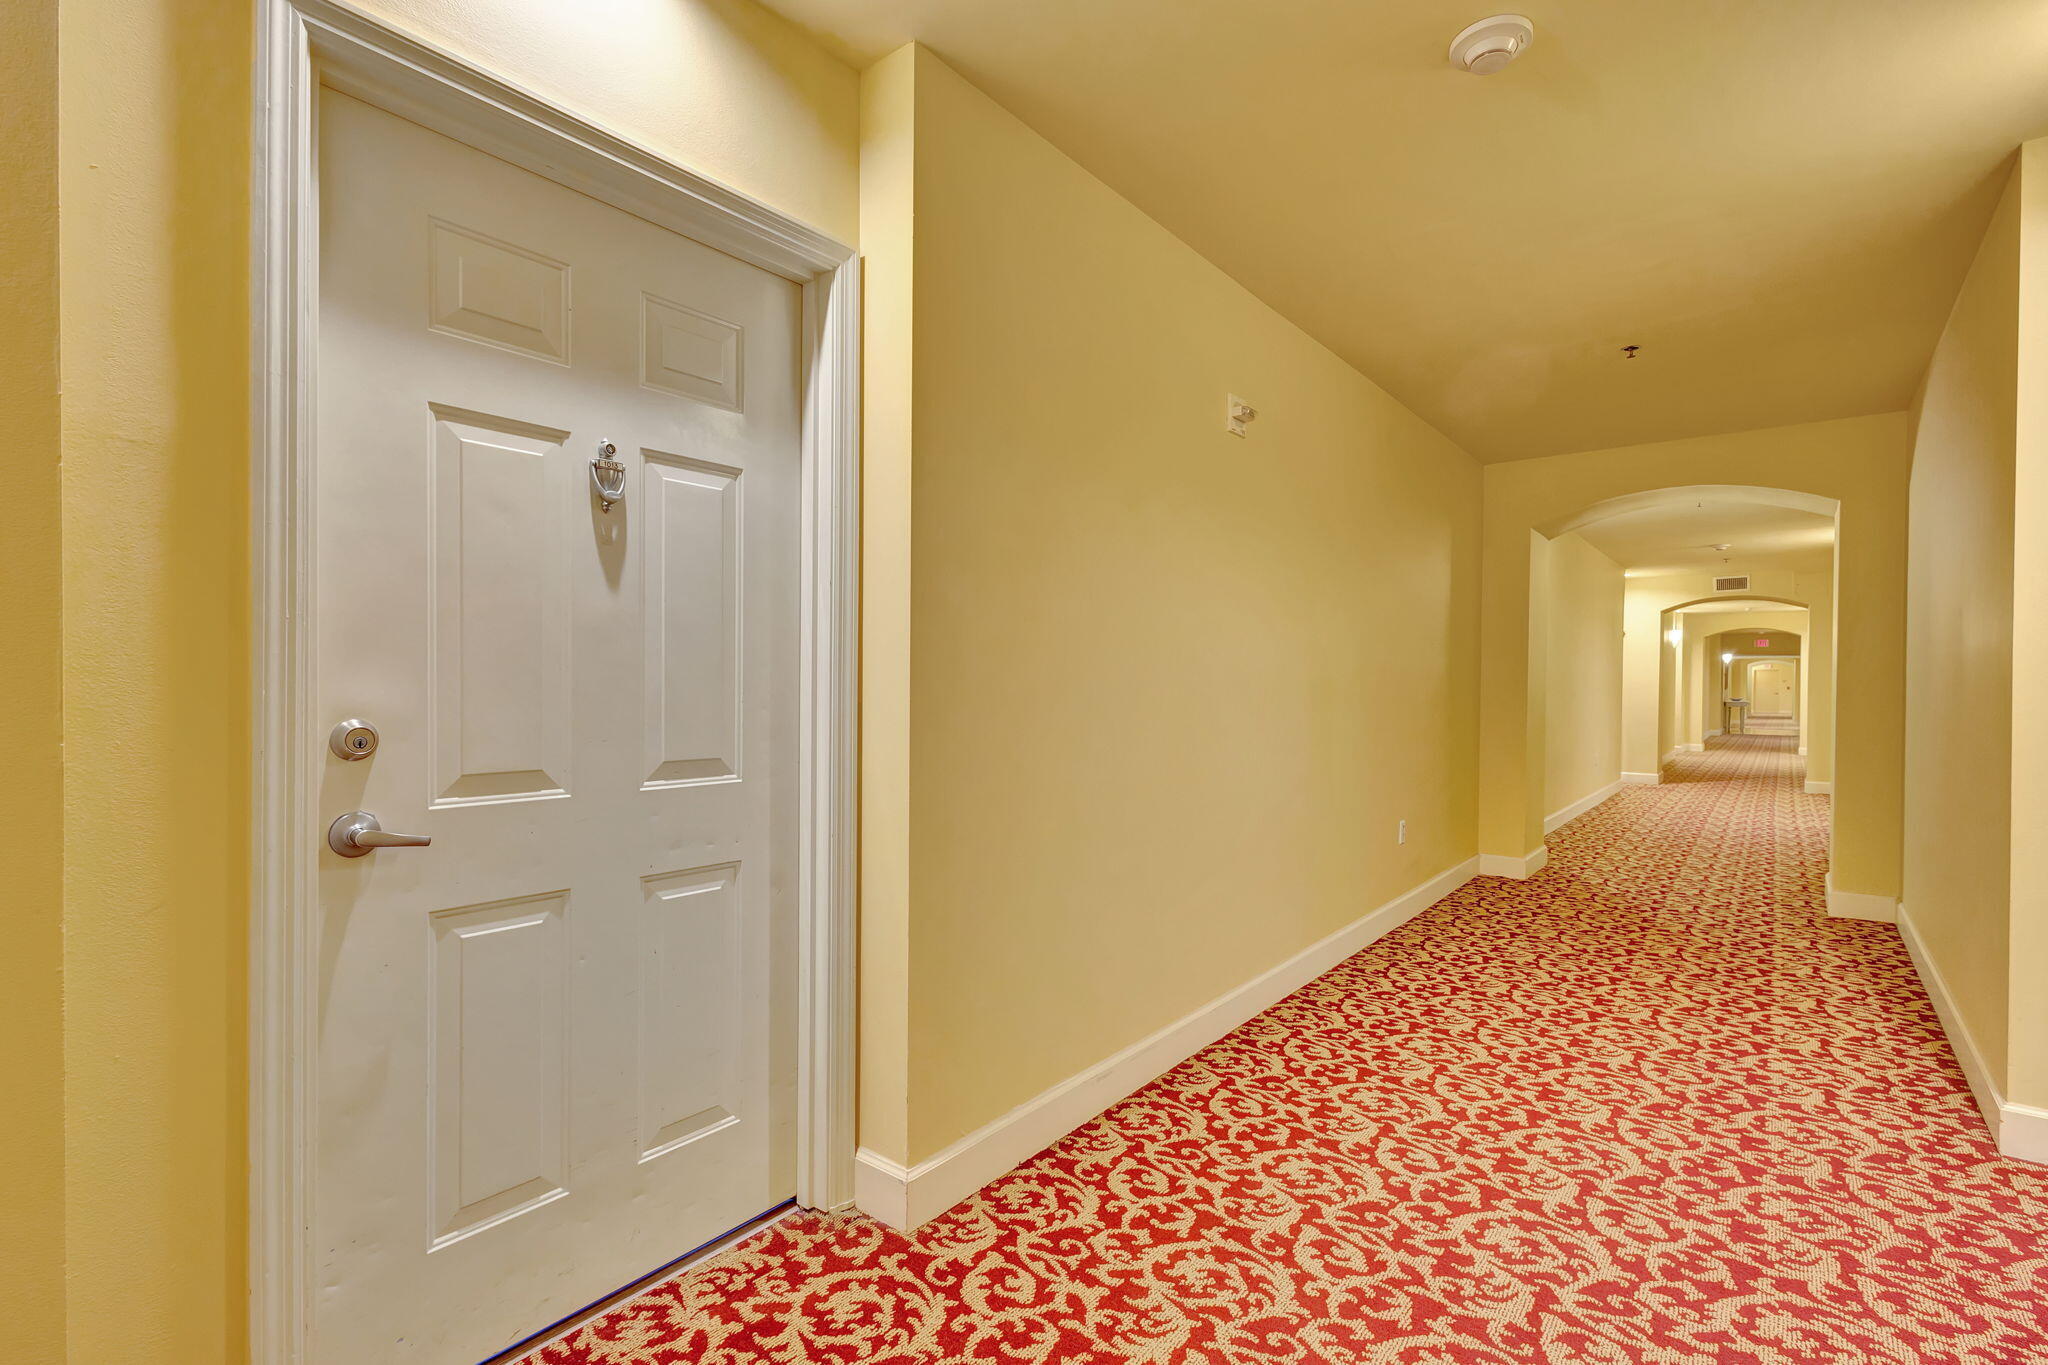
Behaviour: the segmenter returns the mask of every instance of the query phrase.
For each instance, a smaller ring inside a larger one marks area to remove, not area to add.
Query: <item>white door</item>
[[[343,95],[320,101],[321,236],[316,513],[318,713],[322,724],[359,717],[381,732],[373,757],[323,759],[322,822],[358,809],[433,844],[321,858],[314,1244],[317,1360],[325,1365],[464,1365],[489,1355],[789,1198],[795,1189],[793,991],[800,292],[788,282]],[[624,498],[607,513],[592,490],[590,460],[606,440],[624,467]]]

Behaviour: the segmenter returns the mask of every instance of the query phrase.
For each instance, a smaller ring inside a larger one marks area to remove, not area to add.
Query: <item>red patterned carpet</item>
[[[1386,1363],[1667,1362],[1994,1363],[2048,1362],[2048,1172],[1996,1156],[1893,930],[1822,915],[1828,799],[1803,795],[1791,739],[1741,736],[1679,762],[1665,786],[1629,789],[1553,836],[1550,868],[1529,882],[1479,879],[909,1238],[857,1216],[804,1215],[534,1353],[546,1365],[627,1362],[1361,1362]]]

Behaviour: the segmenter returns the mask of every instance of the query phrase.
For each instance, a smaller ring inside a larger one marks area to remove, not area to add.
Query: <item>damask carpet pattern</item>
[[[2048,1171],[1998,1157],[1891,927],[1825,918],[1828,798],[1804,795],[1793,740],[1748,735],[1680,760],[1662,786],[1629,788],[1552,836],[1550,867],[1526,882],[1479,878],[910,1237],[858,1216],[800,1215],[709,1265],[640,1296],[533,1354],[535,1365],[779,1362],[1370,1362],[1374,1365],[1582,1362],[2021,1365],[2048,1361]]]

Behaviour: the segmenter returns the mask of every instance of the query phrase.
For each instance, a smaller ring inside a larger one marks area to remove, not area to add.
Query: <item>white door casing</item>
[[[260,0],[256,216],[255,594],[257,721],[255,892],[251,952],[251,1350],[258,1362],[312,1360],[316,1253],[310,1233],[316,1113],[374,1108],[344,1089],[324,1102],[312,1062],[329,976],[314,899],[317,840],[337,797],[313,690],[312,597],[332,597],[312,562],[315,226],[314,73],[335,85],[758,265],[799,287],[785,348],[801,372],[800,554],[783,601],[795,614],[795,782],[782,798],[794,816],[794,1010],[777,1048],[796,1062],[794,1153],[775,1158],[808,1206],[844,1203],[851,1167],[850,935],[857,295],[851,253],[798,224],[597,130],[502,82],[327,0]],[[568,735],[477,723],[451,740],[446,724],[413,765],[434,794],[412,801],[421,822],[576,804],[578,785],[603,765],[579,759],[574,721]],[[469,1185],[444,1179],[411,1220],[420,1245],[454,1251],[581,1201],[580,1174],[558,1195],[550,1172],[576,1168],[575,1139],[544,1123],[510,1144],[467,1152]],[[415,986],[429,993],[453,971],[514,976],[542,961],[582,908],[574,887],[556,886],[443,906],[417,941]],[[427,468],[476,466],[479,489],[512,506],[547,482],[544,439],[568,427],[516,418],[477,430],[460,419],[489,411],[444,403]],[[472,643],[521,638],[514,603],[530,600],[529,636],[574,593],[501,544],[498,562],[472,564],[507,590],[479,598]],[[638,713],[631,744],[600,744],[598,755],[656,760],[632,788],[640,796],[700,795],[729,778],[699,769],[719,756],[656,753],[680,725],[688,748],[707,748],[684,713],[650,728]],[[534,1093],[574,1071],[577,1042],[506,1048],[477,1059],[474,1094]],[[643,929],[651,907],[715,903],[735,889],[730,862],[669,858],[672,870],[633,875]],[[712,1150],[731,1127],[712,1104],[625,1132],[635,1168]],[[725,497],[755,471],[686,455],[661,463],[667,501],[683,516]],[[487,990],[469,1023],[544,1042],[555,1018],[580,1008],[572,982],[492,1018]],[[425,905],[430,877],[402,849],[373,855],[345,875]],[[549,709],[550,654],[524,687],[474,695],[477,718]],[[632,1030],[662,1030],[688,1008],[639,990],[632,1010],[611,1001],[610,1016]],[[687,1073],[673,1056],[666,1070],[613,1063],[635,1100]],[[445,639],[429,665],[445,670],[465,662]],[[705,365],[683,365],[679,386],[701,379]],[[414,1063],[431,1068],[433,1049],[418,1045]],[[379,760],[401,750],[388,732]],[[386,827],[408,827],[393,805]]]

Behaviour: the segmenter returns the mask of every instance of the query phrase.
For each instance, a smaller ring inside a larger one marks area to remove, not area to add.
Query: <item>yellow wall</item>
[[[1615,782],[1620,774],[1623,601],[1622,568],[1577,535],[1566,535],[1547,543],[1548,582],[1547,707],[1545,813],[1557,812]]]
[[[1662,612],[1667,604],[1648,589],[1649,579],[1629,576],[1624,580],[1620,766],[1632,781],[1643,782],[1658,775],[1668,742],[1661,742],[1660,697],[1675,675]]]
[[[62,941],[61,902],[62,859],[61,536],[57,519],[59,412],[57,185],[58,16],[55,0],[20,0],[0,9],[0,49],[6,64],[0,90],[0,258],[0,425],[9,445],[0,462],[0,720],[0,754],[5,754],[6,780],[0,783],[0,867],[5,867],[7,944],[0,956],[0,1047],[5,1047],[5,1102],[0,1104],[0,1149],[7,1153],[7,1190],[0,1202],[0,1322],[5,1322],[6,1354],[27,1363],[60,1360],[64,1325]]]
[[[2015,402],[2018,385],[2020,200],[2018,175],[2009,183],[1938,345],[1920,397],[1912,478],[1907,673],[1905,903],[1914,926],[1955,1000],[1976,1048],[2001,1081],[2005,1070],[2011,813]]]
[[[863,250],[863,427],[861,885],[859,1128],[861,1145],[900,1157],[908,1147],[910,903],[910,655],[912,467],[912,291],[916,75],[923,50],[906,46],[863,72],[861,87],[861,206]]]
[[[1835,754],[1838,741],[1837,696],[1841,689],[1836,662],[1837,642],[1835,573],[1798,574],[1791,595],[1809,604],[1801,658],[1801,740],[1806,750],[1806,779],[1832,783],[1835,776]],[[1894,745],[1900,740],[1895,732]]]
[[[62,416],[63,739],[66,1181],[62,1215],[34,1182],[7,1201],[8,1241],[25,1249],[67,1240],[66,1295],[38,1292],[44,1314],[67,1314],[70,1360],[219,1365],[244,1353],[246,901],[247,749],[247,284],[251,7],[231,0],[64,0],[60,108]],[[857,79],[787,24],[740,0],[611,0],[600,13],[547,0],[391,0],[378,8],[425,35],[850,241],[857,234]],[[53,986],[54,895],[7,970],[11,1008],[35,1015]],[[6,90],[48,99],[37,6],[7,10]],[[5,510],[50,507],[49,468],[10,460]],[[33,745],[48,750],[49,682],[29,656],[19,666]],[[50,576],[56,528],[43,524],[6,572]],[[46,580],[19,608],[27,637],[57,630]],[[9,204],[6,229],[49,230],[48,195]],[[7,797],[57,809],[33,784],[51,772],[47,758],[12,777]],[[54,337],[31,310],[13,345],[54,356]],[[34,171],[35,146],[9,128],[8,167]],[[33,858],[9,867],[10,886],[32,885],[49,867]],[[44,1161],[51,1143],[44,1120],[22,1160]],[[28,399],[13,431],[34,432],[39,404]],[[35,1312],[9,1314],[11,1351],[22,1322],[41,1330]]]
[[[857,75],[783,19],[749,0],[358,0],[358,7],[683,165],[757,198],[852,245],[859,226]]]
[[[72,1361],[234,1359],[243,1340],[244,963],[248,748],[246,592],[248,163],[250,18],[244,7],[210,0],[65,0],[61,10],[61,178],[64,594],[68,1348]]]
[[[2048,643],[2022,624],[2048,619],[2048,539],[2018,531],[2048,524],[2048,394],[2039,378],[2048,364],[2048,139],[2024,144],[1936,350],[1916,405],[1909,638],[1907,914],[1950,996],[1999,1100],[2039,1109],[2048,1102],[2048,876],[2048,715],[2036,700],[2048,692]]]
[[[884,1157],[913,1163],[1471,855],[1478,469],[1464,454],[922,50],[869,79],[914,80],[914,95],[870,96],[871,115],[914,122],[914,202],[893,215],[915,218],[911,511],[868,507],[869,524],[914,515],[907,603],[878,600],[891,584],[868,583],[868,611],[908,625],[907,639],[867,631],[864,647],[907,653],[911,758],[905,851],[884,849],[870,828],[865,856],[907,863],[904,903],[863,908],[908,923],[903,964],[866,963],[909,983],[907,1096],[863,1090],[863,1142]],[[1247,440],[1223,432],[1226,392],[1260,409]],[[904,1147],[889,1148],[897,1107],[908,1110]],[[871,125],[869,147],[903,133]]]
[[[1835,666],[1856,686],[1838,689],[1835,717],[1833,869],[1836,889],[1895,897],[1898,891],[1902,772],[1898,739],[1902,728],[1906,487],[1911,435],[1908,414],[1896,413],[1491,465],[1485,467],[1486,549],[1481,613],[1485,647],[1481,686],[1481,852],[1520,857],[1539,843],[1543,813],[1539,778],[1547,769],[1542,711],[1535,705],[1546,670],[1543,634],[1531,628],[1531,535],[1560,533],[1577,515],[1610,499],[1661,488],[1713,484],[1786,489],[1839,501]],[[1629,769],[1642,759],[1632,747]]]
[[[2014,539],[2012,620],[2029,624],[2013,631],[2012,676],[2010,1000],[2008,1022],[2006,1098],[2014,1103],[2048,1110],[2048,918],[2048,709],[2039,700],[2048,694],[2048,642],[2040,625],[2048,618],[2048,478],[2048,288],[2048,138],[2024,143],[2020,154],[2021,242],[2018,373],[2021,378],[2015,416],[2014,523],[2028,532]]]

